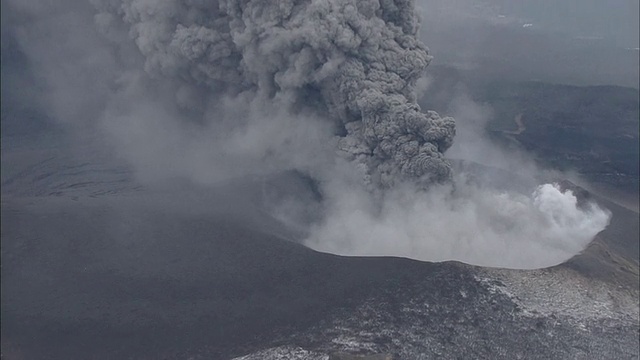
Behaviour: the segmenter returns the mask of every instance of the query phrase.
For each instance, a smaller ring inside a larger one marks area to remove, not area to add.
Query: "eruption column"
[[[398,181],[410,180],[425,186],[433,182],[442,182],[451,179],[451,168],[442,153],[451,146],[455,131],[453,118],[443,118],[433,111],[422,112],[415,100],[415,84],[431,60],[427,47],[417,39],[419,20],[412,0],[304,0],[300,1],[232,0],[223,1],[173,0],[158,1],[132,0],[94,0],[99,13],[95,19],[105,34],[126,33],[133,40],[144,57],[145,71],[154,76],[168,77],[182,83],[182,88],[206,88],[211,94],[240,95],[272,101],[282,101],[292,113],[308,111],[334,121],[336,128],[338,153],[356,164],[368,184],[377,187],[390,187]]]

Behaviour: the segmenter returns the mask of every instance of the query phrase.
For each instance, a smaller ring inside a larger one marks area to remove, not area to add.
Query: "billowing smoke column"
[[[299,241],[317,250],[348,255],[404,256],[425,261],[457,260],[484,266],[535,268],[556,265],[581,252],[608,223],[611,214],[594,204],[580,204],[572,193],[547,183],[527,197],[522,179],[530,175],[504,176],[504,172],[478,177],[469,166],[453,174],[442,153],[450,147],[455,130],[453,119],[419,111],[413,91],[431,57],[416,37],[418,22],[411,0],[260,0],[90,0],[47,1],[43,0],[9,0],[2,3],[16,10],[15,36],[35,78],[44,80],[43,92],[23,99],[30,107],[36,97],[44,113],[73,126],[74,132],[99,142],[104,138],[114,152],[127,160],[143,183],[185,178],[199,184],[218,185],[243,177],[251,185],[277,183],[250,191],[251,202],[283,222],[289,229],[300,230]],[[454,109],[459,125],[458,157],[469,160],[467,154],[494,160],[489,166],[520,171],[529,158],[505,153],[481,136],[487,117],[484,109],[463,98]],[[318,180],[320,196],[301,177],[273,176],[294,168]],[[534,178],[537,171],[533,165],[524,170]],[[503,192],[494,186],[521,190]]]
[[[389,187],[399,181],[410,180],[422,186],[451,179],[451,167],[442,154],[451,145],[455,130],[454,119],[441,117],[433,111],[423,113],[415,102],[414,87],[431,59],[427,49],[417,38],[419,22],[412,0],[229,0],[225,1],[183,0],[148,1],[144,0],[95,0],[94,4],[99,11],[96,21],[105,34],[125,30],[133,40],[144,57],[145,69],[149,74],[180,79],[186,86],[205,87],[212,93],[246,95],[286,102],[292,112],[310,110],[336,122],[337,145],[340,155],[357,164],[367,184],[374,186]]]

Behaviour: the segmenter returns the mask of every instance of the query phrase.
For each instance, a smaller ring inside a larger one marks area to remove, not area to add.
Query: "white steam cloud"
[[[477,265],[514,268],[542,268],[562,263],[581,251],[588,245],[595,235],[608,225],[610,214],[591,204],[584,208],[579,207],[577,199],[569,189],[563,193],[557,185],[546,184],[538,187],[530,197],[518,194],[479,189],[468,185],[460,185],[453,194],[446,186],[436,191],[417,193],[403,189],[395,189],[386,194],[387,198],[378,207],[365,192],[341,192],[331,199],[329,216],[315,228],[307,242],[309,246],[318,250],[347,255],[392,255],[430,261],[456,260]]]
[[[277,174],[289,170],[301,171],[318,181],[323,204],[308,230],[307,245],[320,250],[351,255],[395,255],[433,261],[454,259],[480,265],[531,268],[555,265],[580,252],[608,223],[609,214],[594,205],[579,207],[574,196],[551,185],[542,185],[530,196],[488,189],[456,177],[444,153],[452,146],[455,129],[454,119],[419,109],[416,92],[431,56],[418,38],[419,20],[412,0],[317,0],[289,1],[243,0],[212,1],[190,0],[91,0],[92,7],[81,1],[56,2],[10,0],[10,8],[21,21],[12,29],[36,76],[47,83],[42,102],[49,113],[63,121],[104,132],[118,154],[129,161],[142,179],[181,177],[209,185],[249,176]],[[482,137],[480,127],[462,127],[461,144],[451,149],[462,158],[486,152],[472,136]],[[295,202],[279,215],[290,220],[316,203]]]

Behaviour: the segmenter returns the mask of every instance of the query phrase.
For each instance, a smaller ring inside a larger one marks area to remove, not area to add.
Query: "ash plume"
[[[100,13],[95,17],[98,25],[106,36],[127,33],[144,57],[144,70],[153,76],[163,76],[175,79],[182,83],[175,95],[178,99],[189,98],[189,89],[204,88],[211,93],[240,96],[250,100],[276,101],[295,113],[309,112],[334,121],[334,132],[339,135],[336,146],[342,157],[356,164],[366,183],[374,187],[390,187],[396,182],[410,179],[426,187],[430,183],[448,181],[451,177],[451,167],[442,154],[451,146],[455,131],[454,119],[440,116],[434,111],[423,112],[416,103],[415,86],[431,59],[427,47],[418,40],[419,20],[412,1],[343,0],[307,1],[167,1],[155,2],[130,0],[126,1],[93,1]]]
[[[610,214],[596,206],[580,207],[572,194],[547,184],[539,188],[535,164],[495,146],[482,135],[491,111],[462,96],[452,107],[459,133],[452,147],[456,126],[452,118],[424,111],[416,104],[417,91],[428,91],[429,79],[421,76],[432,58],[417,36],[419,21],[413,1],[391,0],[222,1],[186,0],[71,0],[60,2],[37,0],[7,0],[2,7],[13,12],[2,25],[16,38],[33,78],[40,81],[23,101],[69,126],[83,139],[101,139],[114,154],[126,160],[140,183],[180,180],[217,188],[239,181],[249,182],[253,191],[272,180],[278,189],[253,204],[299,234],[294,240],[319,250],[348,255],[396,255],[427,261],[458,260],[479,265],[533,268],[555,265],[580,252],[609,222]],[[448,156],[479,162],[491,167],[491,188],[453,169],[443,154],[449,147]],[[313,180],[296,187],[279,179],[294,170]],[[524,168],[534,184],[523,183],[513,173]],[[497,183],[506,184],[507,191],[495,189]],[[232,194],[244,199],[246,192]]]

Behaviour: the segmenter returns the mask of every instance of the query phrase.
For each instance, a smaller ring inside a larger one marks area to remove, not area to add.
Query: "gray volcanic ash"
[[[295,240],[319,250],[352,255],[395,255],[430,261],[457,260],[480,265],[532,268],[556,265],[581,251],[609,222],[609,214],[596,206],[579,208],[572,195],[545,184],[538,192],[538,174],[528,174],[537,182],[517,193],[470,183],[465,174],[454,174],[444,152],[452,145],[456,126],[451,117],[440,117],[435,111],[422,112],[416,101],[418,84],[432,57],[418,38],[419,20],[413,1],[365,1],[345,0],[288,2],[244,1],[93,1],[93,8],[81,2],[43,4],[36,0],[10,3],[17,16],[12,28],[36,78],[43,79],[42,112],[74,126],[79,133],[106,139],[113,151],[128,161],[142,182],[182,179],[210,186],[240,179],[269,178],[293,169],[316,180],[320,203],[312,203],[296,192],[285,208],[272,210],[284,222],[301,228],[304,234]],[[463,149],[477,158],[494,157],[497,152],[477,145],[484,129],[468,125],[478,108],[462,102],[458,127],[461,139],[450,150]],[[305,224],[298,221],[298,214],[309,213],[309,207],[315,211]],[[503,175],[502,182],[517,182]]]
[[[173,78],[179,85],[175,87],[176,99],[185,104],[193,104],[195,88],[203,88],[211,94],[240,96],[249,102],[275,102],[296,113],[307,111],[335,121],[336,131],[341,134],[337,145],[347,159],[360,165],[367,181],[377,186],[389,186],[400,179],[409,179],[427,184],[435,181],[439,182],[451,179],[451,168],[442,153],[451,146],[455,130],[454,120],[448,117],[443,118],[433,111],[423,113],[415,100],[415,84],[431,60],[426,47],[417,38],[418,20],[413,1],[333,0],[329,1],[231,1],[197,2],[95,1],[100,12],[96,18],[99,26],[107,35],[125,33],[131,37],[144,57],[144,70],[153,75]],[[221,98],[212,95],[204,106],[209,107]]]

